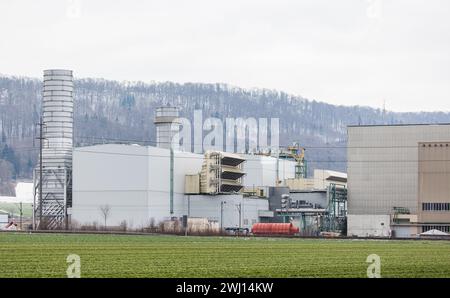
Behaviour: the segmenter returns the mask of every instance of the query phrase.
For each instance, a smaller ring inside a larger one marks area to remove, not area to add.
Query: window
[[[422,232],[426,232],[434,229],[439,230],[443,232],[450,233],[450,226],[446,226],[432,225],[425,225],[427,226],[422,226]]]
[[[244,225],[248,225],[248,219],[244,219]]]
[[[422,203],[422,210],[425,211],[450,211],[450,203]]]

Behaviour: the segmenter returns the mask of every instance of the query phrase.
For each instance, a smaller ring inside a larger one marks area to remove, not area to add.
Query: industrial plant
[[[450,125],[349,126],[348,131],[348,174],[325,169],[308,170],[305,149],[299,144],[258,152],[227,152],[207,149],[202,153],[192,153],[172,144],[172,139],[180,130],[179,107],[164,106],[157,109],[153,119],[156,127],[156,146],[146,146],[129,143],[107,143],[73,148],[73,76],[70,70],[45,70],[44,81],[41,129],[41,154],[34,176],[35,201],[33,209],[34,229],[72,229],[96,226],[107,228],[123,226],[131,231],[157,225],[176,230],[180,226],[185,226],[185,231],[194,230],[251,232],[255,234],[282,234],[310,236],[411,237],[433,229],[450,233],[450,148]]]

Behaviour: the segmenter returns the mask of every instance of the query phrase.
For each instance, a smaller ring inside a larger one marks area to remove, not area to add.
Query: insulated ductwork
[[[230,193],[240,192],[243,186],[241,178],[245,175],[245,172],[241,169],[245,159],[238,155],[230,153],[217,151],[206,151],[205,157],[200,175],[200,189],[201,193],[209,194]]]

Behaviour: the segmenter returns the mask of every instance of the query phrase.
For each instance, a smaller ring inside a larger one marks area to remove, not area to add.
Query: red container
[[[256,235],[293,235],[299,232],[299,228],[294,226],[292,223],[257,223],[252,226],[252,233]]]

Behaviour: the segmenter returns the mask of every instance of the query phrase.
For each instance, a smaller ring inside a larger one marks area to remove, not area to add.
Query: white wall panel
[[[203,160],[203,155],[174,151],[174,187],[173,214],[170,214],[170,150],[162,148],[130,145],[107,144],[103,145],[84,147],[74,149],[73,188],[73,198],[72,219],[80,224],[90,224],[96,222],[103,226],[103,217],[99,207],[103,205],[109,205],[111,209],[107,222],[107,226],[118,226],[122,221],[126,221],[129,227],[137,228],[147,226],[152,219],[156,222],[167,219],[172,216],[177,217],[187,214],[187,198],[184,194],[185,175],[199,173]],[[242,224],[249,222],[245,227],[251,227],[252,223],[258,219],[258,210],[268,210],[267,200],[261,199],[245,199],[240,195],[231,195],[209,196],[197,195],[191,197],[191,217],[206,217],[212,220],[220,220],[220,200],[228,202],[223,212],[226,226],[239,226],[238,215],[236,204],[242,203],[243,207]]]

